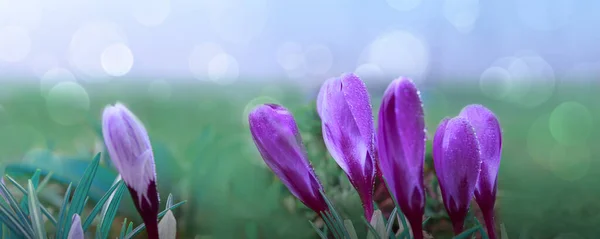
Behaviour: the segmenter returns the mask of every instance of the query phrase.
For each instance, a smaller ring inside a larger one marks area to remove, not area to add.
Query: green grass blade
[[[24,195],[20,203],[21,208],[25,214],[25,215],[29,216],[30,211],[29,210],[29,205],[28,200],[29,196],[28,195]],[[40,176],[41,172],[41,170],[37,169],[31,178],[32,184],[34,187],[34,189],[36,189],[39,183]]]
[[[349,234],[349,239],[358,239],[358,237],[355,229],[351,220],[347,219],[345,220],[344,221],[344,225]]]
[[[45,227],[42,214],[40,208],[39,202],[37,198],[36,189],[32,180],[28,180],[28,189],[29,195],[28,200],[30,216],[32,225],[34,229],[35,234],[35,238],[42,239],[46,239],[46,234]]]
[[[103,217],[100,224],[100,238],[105,239],[108,235],[113,222],[118,210],[122,198],[125,191],[125,184],[119,183],[119,187],[115,192],[113,197],[109,204],[106,214]]]
[[[33,229],[27,217],[24,213],[20,208],[19,204],[16,201],[16,200],[12,194],[4,184],[0,183],[0,189],[8,198],[8,203],[14,214],[15,213],[16,214],[16,218],[17,220],[25,230],[29,233],[28,236],[33,237],[33,233],[32,235]]]
[[[99,165],[100,157],[100,152],[94,158],[91,163],[87,168],[84,173],[79,183],[76,188],[67,213],[67,218],[71,218],[75,214],[81,215],[82,211],[85,206],[85,204],[90,187],[94,178]],[[67,233],[70,229],[71,224],[70,220],[67,220],[64,225],[65,231]],[[66,235],[62,233],[62,237],[56,239],[66,239]]]
[[[397,211],[397,215],[401,222],[402,227],[404,231],[406,231],[410,230],[408,227],[404,214],[402,213],[398,203],[394,197],[392,197],[392,199],[396,208],[398,209]],[[392,192],[390,189],[389,185],[386,180],[385,177],[383,180],[386,186],[386,189],[389,191],[387,192]]]
[[[56,229],[56,234],[55,238],[62,238],[62,236],[66,231],[65,230],[67,221],[67,217],[66,215],[68,210],[67,207],[71,193],[72,187],[72,183],[70,183],[66,190],[65,194],[63,198],[63,202],[59,212],[59,216],[58,223]]]
[[[119,239],[123,239],[126,234],[127,228],[127,218],[125,218],[122,225],[119,237]]]
[[[311,221],[309,221],[309,222],[313,229],[314,229],[321,239],[327,239],[327,237],[315,224]]]
[[[39,184],[36,190],[38,193],[45,188],[45,187],[50,181],[53,175],[53,172],[49,172]]]
[[[322,214],[322,219],[323,219],[325,224],[330,230],[333,235],[336,239],[341,237],[340,233],[335,227],[333,224],[332,220],[328,214],[324,212]]]
[[[57,222],[56,220],[49,211],[44,205],[40,204],[41,209],[43,214],[51,221],[54,226],[57,226]],[[20,190],[24,195],[24,197],[28,196],[29,192],[19,184],[11,177],[7,175],[6,176],[10,182],[16,186],[16,188]],[[36,190],[36,193],[40,191]]]
[[[160,220],[169,210],[173,210],[177,208],[187,202],[188,201],[182,201],[178,203],[166,208],[166,209],[158,214],[158,219]],[[137,227],[129,232],[125,238],[128,239],[130,239],[134,237],[140,233],[145,227],[145,226],[146,225],[142,224]],[[130,228],[132,225],[133,224],[130,224]]]
[[[335,220],[335,223],[340,226],[343,227],[343,221],[335,209],[333,205],[329,199],[328,199],[323,190],[320,190],[320,192],[322,196],[329,208]],[[345,228],[342,228],[343,237],[345,238],[349,238],[349,235]]]
[[[123,181],[120,181],[120,182],[113,185],[97,203],[92,210],[86,219],[82,226],[83,230],[86,231],[105,204],[112,194],[122,183],[123,185]]]
[[[371,225],[371,223],[367,221],[367,219],[363,216],[362,218],[363,222],[367,225],[368,231],[369,232],[367,236],[368,239],[373,238],[377,239],[381,239],[378,233],[375,228]]]
[[[386,235],[388,235],[388,237],[395,238],[395,233],[391,231],[395,222],[396,215],[398,208],[395,207],[391,213],[390,213],[386,228]]]
[[[172,206],[173,204],[173,195],[171,194],[169,194],[166,202],[166,207],[168,208]]]
[[[15,217],[8,208],[4,205],[0,204],[0,219],[3,223],[5,225],[13,232],[21,238],[23,237],[28,238],[32,238],[30,234],[30,231],[27,231],[23,226]]]
[[[130,222],[127,228],[126,235],[130,235],[128,234],[132,233],[133,227],[133,222]],[[123,237],[126,238],[128,237]]]

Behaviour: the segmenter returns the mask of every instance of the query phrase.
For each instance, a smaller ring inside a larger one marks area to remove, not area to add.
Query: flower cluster
[[[324,142],[330,154],[344,172],[358,193],[363,205],[365,217],[370,220],[373,213],[373,194],[375,179],[381,174],[398,205],[410,224],[415,239],[423,238],[422,225],[426,198],[424,187],[423,167],[427,140],[423,108],[419,92],[411,79],[401,77],[393,81],[385,92],[379,112],[377,129],[374,124],[370,99],[365,83],[355,74],[346,74],[328,80],[322,85],[317,98],[317,113],[321,119]],[[456,234],[461,233],[471,199],[475,198],[483,212],[490,237],[495,239],[494,226],[494,209],[497,176],[499,167],[501,150],[501,133],[498,121],[491,111],[480,105],[469,105],[455,118],[442,120],[433,140],[433,151],[434,163],[446,209],[453,223]],[[250,130],[255,143],[264,161],[298,199],[319,214],[330,211],[322,192],[323,188],[310,163],[295,121],[291,113],[283,105],[265,104],[257,107],[249,115]]]

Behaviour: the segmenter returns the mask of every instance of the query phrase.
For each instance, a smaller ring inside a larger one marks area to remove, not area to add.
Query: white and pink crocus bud
[[[142,217],[147,230],[148,238],[153,239],[158,239],[158,225],[157,218],[159,207],[159,196],[157,188],[154,156],[149,137],[145,128],[138,118],[128,109],[121,102],[114,105],[110,105],[105,108],[102,117],[102,127],[103,135],[107,150],[111,159],[129,190],[136,208]]]

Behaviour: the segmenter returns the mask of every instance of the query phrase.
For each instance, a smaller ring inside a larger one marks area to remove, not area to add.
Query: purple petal
[[[474,129],[481,149],[482,171],[480,175],[478,186],[478,191],[482,190],[484,194],[490,194],[494,191],[493,197],[495,198],[495,191],[496,181],[501,157],[502,139],[500,125],[495,115],[488,109],[480,105],[468,105],[461,111],[460,116],[464,117],[470,122]]]
[[[374,158],[374,126],[371,106],[368,92],[364,83],[355,74],[345,74],[340,78],[329,80],[322,86],[320,96],[320,113],[322,124],[323,138],[328,150],[336,162],[344,171],[352,184],[357,190],[365,207],[365,215],[369,220],[372,215],[372,199],[376,168]]]
[[[450,118],[444,118],[439,124],[437,128],[434,136],[432,150],[432,154],[434,161],[434,166],[436,174],[438,178],[444,178],[442,165],[443,159],[443,149],[442,145],[447,124]],[[441,190],[443,190],[442,182],[438,180]]]
[[[425,157],[425,145],[426,137],[423,108],[419,93],[412,81],[406,78],[399,78],[391,83],[386,90],[379,113],[379,125],[377,138],[380,167],[393,195],[399,203],[400,208],[407,216],[412,225],[419,228],[413,228],[414,231],[419,231],[421,227],[421,222],[425,204],[425,194],[423,186],[423,165]]]
[[[328,87],[332,82],[336,80],[335,78],[331,78],[327,80],[323,83],[323,84],[319,91],[317,98],[316,107],[318,115],[321,117],[321,111],[324,98],[325,95]]]
[[[250,130],[254,141],[261,155],[265,162],[280,179],[282,182],[291,192],[295,196],[307,206],[313,210],[319,212],[327,210],[327,206],[319,191],[322,187],[310,164],[295,121],[292,115],[288,110],[281,106],[273,104],[265,104],[254,109],[249,115]]]
[[[68,234],[68,239],[84,239],[84,234],[81,223],[80,216],[77,214],[73,214],[72,220],[71,227]]]
[[[441,143],[439,142],[439,138],[434,139],[436,147],[441,146],[441,151],[437,151],[436,165],[441,169],[438,175],[443,191],[444,204],[455,227],[455,233],[461,232],[463,226],[465,217],[475,190],[481,168],[481,163],[479,145],[473,128],[467,119],[462,117],[456,117],[451,119],[447,122]]]

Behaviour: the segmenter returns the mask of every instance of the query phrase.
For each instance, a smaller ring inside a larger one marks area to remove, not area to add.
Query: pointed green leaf
[[[328,207],[334,219],[336,224],[343,228],[343,222],[341,219],[341,218],[335,209],[333,205],[326,195],[323,190],[320,190],[320,192]],[[349,236],[347,231],[343,230],[343,234],[344,238],[348,238]]]
[[[372,226],[370,222],[368,222],[366,218],[363,216],[362,218],[364,223],[367,225],[368,229],[367,239],[381,239],[376,229]]]
[[[105,204],[106,202],[117,188],[122,184],[124,184],[123,181],[119,181],[119,183],[114,184],[106,193],[96,204],[86,219],[83,225],[82,226],[84,231],[86,231],[92,223],[95,218],[98,214]]]
[[[395,233],[392,232],[393,227],[394,225],[397,212],[398,208],[395,207],[391,213],[390,213],[388,221],[386,228],[386,237],[394,237]]]
[[[32,225],[34,229],[35,234],[35,238],[42,239],[46,239],[46,233],[42,214],[40,210],[39,202],[37,198],[36,190],[32,180],[28,180],[28,186],[29,198],[28,200],[30,216]]]
[[[344,223],[345,227],[349,234],[350,238],[351,239],[358,239],[358,237],[355,229],[351,220],[347,219],[343,221],[345,222]]]
[[[53,172],[49,172],[39,184],[36,189],[36,190],[38,193],[45,188],[45,187],[49,182],[51,179],[53,175]]]
[[[85,204],[90,187],[94,178],[99,165],[100,155],[98,152],[86,170],[84,174],[76,188],[68,210],[67,218],[71,218],[75,214],[80,214],[85,206]],[[71,223],[70,220],[65,221],[65,232],[69,232]],[[66,239],[66,234],[63,234],[61,239]]]
[[[133,230],[133,222],[130,222],[127,229],[126,234],[127,235],[131,234]],[[128,238],[126,235],[124,238]]]
[[[311,221],[309,221],[310,224],[319,236],[322,239],[327,239],[327,237],[323,231],[319,230],[319,228]]]
[[[21,200],[20,204],[21,208],[25,214],[25,215],[29,216],[29,209],[28,196],[26,195],[24,195]],[[31,178],[31,180],[33,183],[33,185],[36,190],[39,183],[39,181],[41,170],[37,169]]]
[[[19,222],[17,218],[13,215],[11,210],[7,208],[4,204],[0,204],[0,221],[4,222],[4,226],[5,225],[13,232],[20,237],[33,238],[32,231],[30,231],[24,227],[24,225]]]
[[[322,214],[322,218],[324,221],[327,227],[331,232],[336,239],[341,238],[342,238],[341,232],[339,231],[335,225],[334,219],[332,219],[330,214],[327,212],[323,212]]]
[[[44,215],[51,221],[54,226],[58,225],[56,220],[49,211],[44,205],[40,204],[41,210]],[[28,193],[26,189],[24,188],[19,184],[11,177],[7,175],[6,174],[6,178],[8,178],[10,182],[14,184],[18,190],[19,190],[23,193],[24,197],[27,197],[29,193]]]
[[[127,218],[125,218],[122,225],[119,237],[119,239],[123,239],[126,234],[127,230]]]
[[[172,206],[173,204],[173,195],[171,194],[169,194],[166,202],[166,207],[168,208]]]
[[[121,200],[125,191],[125,184],[119,182],[119,187],[114,193],[113,197],[108,203],[108,207],[106,213],[101,220],[100,227],[100,238],[105,239],[108,235],[114,219],[118,210]]]
[[[16,220],[27,233],[26,235],[33,237],[33,229],[27,217],[21,209],[19,205],[14,197],[6,187],[7,186],[2,183],[0,183],[0,189],[5,196],[7,196],[8,204],[12,210],[5,208],[6,209],[6,213],[9,213],[9,210],[12,215],[16,214],[15,220],[16,218]]]
[[[68,203],[71,193],[72,188],[72,184],[70,183],[66,190],[63,198],[63,202],[59,212],[59,217],[56,232],[56,237],[54,238],[62,238],[62,236],[66,231],[65,230],[66,226],[67,214],[68,209],[67,208]]]
[[[501,239],[508,239],[508,235],[506,230],[505,225],[506,224],[502,223],[500,224],[501,230]]]
[[[176,239],[176,235],[177,229],[176,220],[171,210],[168,210],[164,217],[163,218],[159,223],[158,227],[159,231],[159,238],[162,239]],[[258,234],[255,230],[254,235]],[[251,239],[253,237],[246,237]]]

